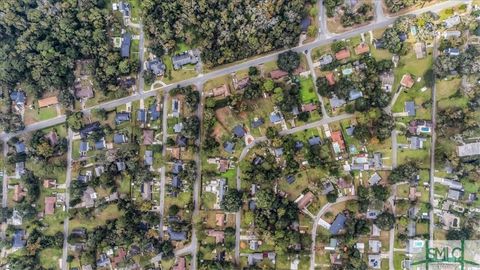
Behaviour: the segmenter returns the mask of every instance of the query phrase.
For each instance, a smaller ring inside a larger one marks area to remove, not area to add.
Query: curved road
[[[316,237],[318,224],[322,215],[324,215],[330,208],[331,207],[339,203],[345,202],[351,200],[355,200],[359,198],[356,196],[345,196],[337,199],[338,200],[334,203],[328,203],[321,208],[315,217],[314,222],[312,226],[312,235],[311,233],[312,239],[311,251],[310,262],[310,270],[314,270],[315,268],[315,259],[316,241]]]

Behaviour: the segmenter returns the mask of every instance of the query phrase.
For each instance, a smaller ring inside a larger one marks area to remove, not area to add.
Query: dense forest
[[[305,11],[305,5],[311,0],[293,0],[289,1],[279,0],[262,1],[248,0],[242,1],[220,0],[206,0],[192,1],[182,0],[174,1],[152,0],[142,1],[144,13],[146,30],[152,43],[154,52],[158,55],[163,53],[163,47],[169,50],[175,49],[178,42],[183,42],[193,47],[199,47],[202,51],[202,61],[209,66],[216,66],[270,51],[275,49],[293,46],[297,44],[300,33],[300,23]]]
[[[59,98],[65,105],[72,104],[73,98],[71,89],[74,79],[75,61],[81,59],[92,59],[91,72],[95,75],[93,79],[94,87],[99,90],[117,90],[117,77],[135,71],[137,64],[129,60],[122,60],[118,51],[114,50],[111,43],[112,29],[121,29],[121,21],[114,16],[102,0],[66,1],[54,0],[46,1],[24,0],[1,0],[0,5],[0,85],[3,90],[10,90],[18,85],[29,94],[38,97],[48,91],[60,91]]]

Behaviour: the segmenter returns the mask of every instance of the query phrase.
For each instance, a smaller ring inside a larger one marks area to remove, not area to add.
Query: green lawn
[[[304,104],[310,103],[314,103],[318,102],[318,98],[316,93],[315,91],[314,84],[313,80],[311,76],[307,77],[301,77],[300,79],[300,83],[301,87],[300,92],[301,102]]]
[[[40,264],[41,264],[43,268],[50,269],[58,269],[59,267],[59,261],[62,257],[62,249],[58,248],[54,249],[55,248],[49,248],[42,250],[39,255],[40,259]]]
[[[52,107],[42,108],[40,109],[39,116],[39,120],[45,120],[56,117],[57,115],[57,111],[55,107],[53,105]]]

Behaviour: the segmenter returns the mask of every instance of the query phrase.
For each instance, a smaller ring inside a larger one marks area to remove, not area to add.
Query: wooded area
[[[304,14],[305,5],[310,0],[299,0],[285,1],[277,0],[265,2],[250,0],[243,1],[213,0],[188,1],[184,0],[176,1],[148,0],[142,2],[145,14],[145,29],[151,41],[154,53],[163,54],[162,45],[169,51],[174,50],[179,42],[183,42],[192,47],[199,47],[202,51],[202,61],[209,66],[215,66],[232,62],[276,49],[295,46],[298,42],[300,31],[300,22]]]
[[[121,29],[120,20],[114,16],[106,6],[104,1],[91,0],[79,1],[65,1],[3,0],[1,4],[2,15],[0,19],[0,87],[4,90],[10,90],[17,87],[38,98],[48,91],[60,91],[59,98],[64,105],[70,105],[73,101],[71,88],[75,79],[74,75],[75,61],[81,59],[88,59],[93,60],[89,69],[96,75],[92,78],[95,89],[102,90],[118,90],[118,76],[129,74],[137,69],[137,63],[131,60],[122,60],[118,51],[114,50],[111,40],[113,34],[111,29]]]

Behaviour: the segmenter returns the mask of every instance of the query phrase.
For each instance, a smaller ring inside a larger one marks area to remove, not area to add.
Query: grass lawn
[[[394,70],[395,80],[393,87],[394,91],[399,87],[402,78],[404,74],[411,74],[414,76],[415,84],[411,89],[407,89],[402,92],[396,101],[392,109],[393,112],[404,112],[404,105],[406,101],[414,101],[417,107],[416,118],[429,119],[430,117],[430,110],[429,106],[421,106],[423,104],[431,99],[431,91],[427,89],[426,91],[420,91],[425,85],[425,81],[424,77],[426,72],[432,67],[433,60],[431,55],[431,51],[429,48],[428,55],[423,59],[416,59],[415,53],[411,49],[406,56],[401,56],[398,67]],[[421,78],[420,82],[417,81],[418,78]]]
[[[204,207],[208,210],[209,209],[213,209],[214,205],[216,202],[216,198],[215,194],[214,194],[210,192],[203,192],[202,195],[202,203]]]
[[[62,249],[56,248],[49,248],[42,250],[40,253],[40,264],[41,264],[43,268],[50,269],[58,269],[59,267],[59,261],[62,257]]]
[[[37,110],[38,109],[30,109],[26,108],[25,111],[24,117],[25,121],[26,124],[30,124],[35,122],[49,119],[53,118],[57,116],[57,112],[55,106],[51,106],[51,107],[42,108]]]
[[[52,106],[52,107],[41,108],[39,114],[39,120],[45,120],[56,117],[57,116],[57,112],[56,108]]]
[[[300,80],[301,89],[300,90],[300,94],[301,100],[303,104],[310,103],[314,103],[318,102],[318,98],[314,88],[314,84],[313,80],[311,76],[307,77],[301,77]]]
[[[166,55],[162,59],[164,63],[166,66],[167,71],[167,75],[165,76],[164,76],[163,80],[166,84],[184,80],[190,78],[195,77],[197,74],[193,66],[188,65],[179,70],[174,70],[172,60],[170,56]]]
[[[413,161],[422,168],[427,168],[429,167],[429,163],[430,157],[428,147],[427,145],[425,149],[414,150],[406,149],[399,149],[397,153],[398,164],[404,164],[408,162],[409,161]]]
[[[381,49],[377,49],[373,46],[370,46],[371,55],[378,61],[383,60],[388,60],[392,59],[393,54],[388,51],[389,50]]]
[[[91,230],[97,227],[105,224],[107,220],[117,219],[122,214],[117,205],[111,204],[104,209],[100,212],[95,214],[91,219],[87,219],[75,218],[69,221],[69,229],[70,231],[76,228],[80,227],[84,227],[89,230]]]

